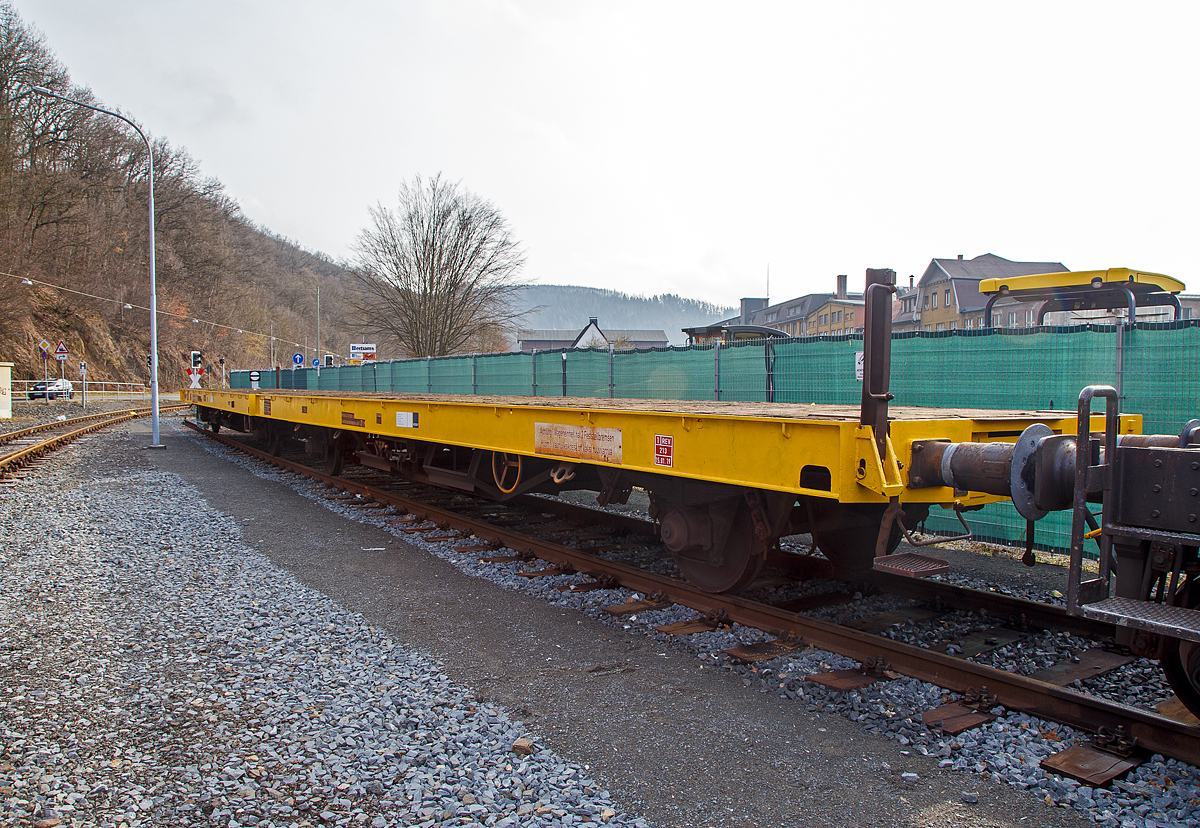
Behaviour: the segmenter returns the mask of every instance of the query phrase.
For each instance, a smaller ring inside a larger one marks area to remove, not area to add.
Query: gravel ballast
[[[564,579],[518,579],[515,566],[485,566],[447,545],[416,541],[351,507],[324,499],[321,487],[241,458],[236,465],[288,487],[272,486],[217,458],[227,454],[165,424],[167,452],[142,452],[146,436],[101,435],[67,451],[58,469],[0,493],[4,510],[3,745],[0,768],[0,818],[63,819],[65,824],[562,825],[597,823],[671,825],[779,825],[811,820],[843,825],[1200,825],[1190,800],[1200,800],[1195,769],[1156,758],[1111,793],[1065,782],[1036,769],[1039,759],[1077,737],[1068,730],[1013,713],[953,741],[919,725],[919,714],[945,695],[933,686],[903,678],[854,693],[830,693],[802,677],[849,663],[813,648],[755,668],[729,662],[718,650],[765,637],[742,627],[671,639],[651,627],[693,615],[680,607],[616,621],[599,609],[631,597],[626,589],[567,595],[550,588]],[[519,757],[511,749],[520,736],[533,741],[533,756]],[[26,808],[44,784],[50,812]],[[105,518],[80,524],[78,515],[95,506]]]
[[[0,824],[142,825],[203,824],[229,825],[567,825],[591,822],[635,826],[646,823],[618,812],[584,767],[539,747],[537,736],[449,680],[437,665],[307,587],[241,542],[235,519],[212,512],[178,476],[148,469],[131,475],[84,480],[91,468],[70,455],[88,450],[70,448],[32,481],[0,491],[5,517],[0,545],[2,650],[0,654]]]

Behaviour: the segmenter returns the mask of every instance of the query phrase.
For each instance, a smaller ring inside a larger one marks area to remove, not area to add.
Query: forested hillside
[[[75,379],[78,360],[88,362],[90,381],[145,381],[150,338],[149,183],[146,145],[133,129],[116,118],[36,93],[34,85],[85,103],[114,110],[115,103],[98,100],[89,88],[75,84],[40,33],[22,21],[11,4],[0,2],[0,361],[15,362],[14,379],[42,376],[39,342],[64,340],[70,352],[67,377]],[[275,235],[249,221],[216,178],[204,175],[186,150],[152,134],[160,372],[164,392],[184,385],[191,350],[201,350],[208,365],[224,357],[229,369],[290,365],[292,354],[306,346],[315,357],[318,284],[321,291],[322,349],[345,358],[351,338],[359,342],[369,328],[353,321],[373,312],[349,266]],[[675,343],[684,341],[679,329],[731,316],[736,311],[668,294],[646,298],[586,287],[528,285],[519,291],[515,311],[527,311],[517,327],[581,329],[593,315],[608,329],[663,329]],[[514,347],[515,331],[494,337],[489,347]]]
[[[65,340],[74,361],[87,360],[91,380],[145,380],[149,341],[148,194],[147,148],[138,135],[117,119],[35,94],[29,87],[42,85],[60,94],[110,109],[85,87],[76,86],[39,33],[23,23],[11,5],[2,4],[0,16],[0,361],[16,362],[15,378],[42,375],[37,342]],[[158,137],[153,139],[160,363],[164,390],[181,385],[188,351],[199,348],[212,363],[221,355],[234,367],[267,365],[272,353],[271,332],[276,336],[276,360],[288,362],[297,342],[315,346],[316,284],[322,289],[322,345],[345,354],[347,323],[341,316],[350,277],[340,265],[252,225],[213,177],[205,177],[186,151]]]
[[[597,317],[601,328],[664,330],[673,344],[682,344],[686,339],[679,329],[711,323],[735,315],[737,308],[719,306],[670,294],[647,297],[632,296],[613,290],[561,285],[527,285],[520,292],[518,301],[527,314],[521,318],[520,327],[535,329],[556,329],[581,330],[592,316]]]

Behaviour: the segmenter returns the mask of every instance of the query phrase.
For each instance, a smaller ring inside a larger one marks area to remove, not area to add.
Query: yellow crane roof
[[[1057,289],[1063,289],[1092,287],[1099,288],[1124,284],[1139,292],[1159,291],[1177,293],[1185,289],[1184,283],[1162,274],[1137,271],[1126,268],[1111,268],[1107,270],[1081,271],[1067,271],[1000,278],[984,279],[979,284],[979,292],[987,295],[1004,292],[1010,295],[1028,293],[1043,293]]]

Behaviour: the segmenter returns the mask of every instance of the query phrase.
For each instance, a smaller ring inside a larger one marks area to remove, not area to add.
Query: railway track
[[[361,466],[336,478],[296,460],[279,457],[185,421],[192,428],[259,459],[350,493],[353,503],[370,508],[391,507],[404,531],[431,541],[466,540],[458,551],[484,553],[484,561],[538,560],[549,566],[521,573],[532,577],[578,573],[591,579],[563,589],[582,591],[619,585],[648,596],[636,606],[609,608],[613,615],[678,605],[697,611],[690,628],[697,631],[735,622],[775,636],[775,640],[760,648],[760,654],[783,653],[809,645],[855,659],[881,673],[892,672],[923,680],[970,698],[985,697],[994,703],[1089,732],[1121,733],[1136,739],[1138,748],[1200,766],[1200,727],[1043,680],[1009,673],[959,657],[910,645],[870,632],[809,617],[795,608],[804,601],[774,605],[736,596],[705,593],[677,579],[602,557],[606,552],[653,543],[653,526],[647,521],[539,498],[519,498],[507,504],[497,504],[392,478]],[[1012,597],[941,583],[877,574],[873,586],[892,593],[958,609],[981,609],[1000,621],[1067,631],[1100,641],[1113,636],[1111,625],[1068,615],[1060,608]],[[575,541],[594,544],[578,549],[536,534],[571,531]],[[578,530],[602,520],[609,529],[582,533]],[[821,575],[819,559],[800,562]],[[526,510],[524,514],[513,512],[513,505]],[[553,521],[537,515],[555,515]]]
[[[39,461],[55,450],[89,433],[140,417],[149,415],[150,407],[88,415],[41,424],[0,434],[0,481],[11,480],[30,470]],[[160,407],[160,412],[165,413],[184,410],[188,406],[176,405]]]

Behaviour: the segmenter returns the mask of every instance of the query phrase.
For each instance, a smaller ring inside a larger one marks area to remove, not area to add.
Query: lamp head
[[[57,97],[55,93],[45,87],[39,86],[33,86],[29,88],[34,92],[46,96]]]

